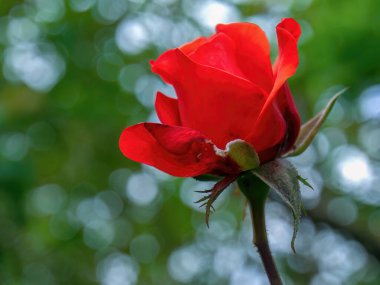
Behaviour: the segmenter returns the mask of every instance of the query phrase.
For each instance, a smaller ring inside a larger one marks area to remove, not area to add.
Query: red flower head
[[[270,60],[270,46],[265,34],[257,25],[250,23],[219,24],[216,28],[216,33],[209,38],[201,37],[180,47],[166,51],[155,61],[151,61],[152,71],[157,74],[167,83],[174,86],[178,99],[172,99],[158,91],[155,107],[162,124],[150,123],[142,123],[126,128],[120,138],[120,149],[126,157],[155,167],[174,176],[187,177],[209,174],[216,174],[225,176],[240,173],[242,169],[228,154],[229,143],[238,139],[246,142],[252,146],[259,156],[261,163],[272,160],[288,151],[294,144],[300,129],[300,119],[286,80],[295,73],[298,63],[297,41],[301,33],[300,26],[295,20],[288,18],[282,20],[276,27],[279,50],[278,56],[273,66]]]

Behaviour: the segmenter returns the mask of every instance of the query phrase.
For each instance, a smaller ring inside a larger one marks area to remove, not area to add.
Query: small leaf
[[[306,186],[313,190],[315,189],[311,186],[311,184],[306,180],[308,179],[303,178],[303,177],[299,175],[298,174],[297,179]]]
[[[302,204],[298,179],[299,176],[297,171],[293,165],[287,160],[283,159],[276,159],[278,160],[271,161],[262,165],[258,168],[252,171],[253,173],[275,191],[290,208],[291,208],[294,220],[294,226],[293,235],[291,243],[292,250],[295,252],[295,247],[294,243],[297,235],[300,218],[302,214]]]
[[[296,141],[293,149],[283,156],[295,156],[300,154],[305,151],[312,141],[323,123],[332,109],[339,96],[345,92],[348,88],[345,88],[334,95],[330,100],[324,109],[311,119],[301,126],[301,129]]]

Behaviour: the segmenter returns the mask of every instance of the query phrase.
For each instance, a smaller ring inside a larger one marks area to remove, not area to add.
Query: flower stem
[[[269,191],[269,187],[259,179],[251,173],[247,173],[239,178],[238,182],[241,190],[247,199],[250,209],[254,232],[253,244],[257,247],[267,275],[271,285],[282,285],[282,282],[273,259],[268,242],[265,218],[265,204]]]

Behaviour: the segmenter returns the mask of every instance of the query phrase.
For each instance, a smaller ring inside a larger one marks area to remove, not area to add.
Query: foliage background
[[[118,150],[118,136],[124,127],[145,120],[157,120],[153,108],[156,89],[175,94],[149,71],[149,60],[157,57],[162,51],[190,40],[197,36],[210,34],[217,22],[250,21],[260,24],[270,36],[275,55],[274,26],[282,17],[292,16],[302,24],[303,32],[299,47],[301,62],[298,72],[289,82],[304,120],[317,113],[334,92],[347,85],[350,90],[342,97],[310,149],[293,162],[317,190],[301,189],[308,215],[302,221],[296,245],[299,254],[291,254],[290,243],[292,231],[290,211],[274,198],[267,206],[270,240],[281,271],[288,284],[380,284],[380,190],[379,186],[380,154],[380,28],[380,2],[373,0],[228,0],[183,0],[27,0],[23,1],[1,0],[0,5],[0,204],[0,284],[87,284],[138,285],[159,284],[224,284],[239,285],[268,284],[256,251],[251,245],[251,226],[248,218],[243,221],[244,200],[232,189],[224,194],[211,218],[211,229],[205,229],[203,212],[193,204],[197,197],[193,190],[209,188],[208,183],[170,177],[160,172],[125,159]]]

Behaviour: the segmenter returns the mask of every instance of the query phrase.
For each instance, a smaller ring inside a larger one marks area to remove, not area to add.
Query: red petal
[[[175,87],[177,93],[182,125],[198,130],[212,140],[219,148],[224,149],[226,144],[230,141],[239,138],[243,139],[252,132],[253,125],[262,107],[265,100],[265,96],[262,90],[250,82],[215,68],[198,64],[191,60],[178,49],[167,51],[156,60],[152,65],[152,70],[163,78]]]
[[[262,152],[279,144],[284,138],[286,130],[286,124],[284,119],[279,108],[275,104],[271,104],[266,110],[266,112],[262,115],[261,119],[261,123],[257,125],[253,124],[250,135],[244,140],[252,144],[259,156],[262,163],[264,160]],[[272,160],[275,156],[271,155]],[[266,157],[265,161],[268,160]]]
[[[275,81],[275,85],[279,85],[278,89],[284,84],[286,80],[294,74],[298,65],[298,52],[297,43],[299,38],[301,34],[301,30],[300,26],[294,19],[290,18],[286,18],[279,23],[276,28],[279,50],[279,54],[274,66],[274,72],[276,77]]]
[[[292,18],[284,18],[277,26],[276,28],[280,28],[285,30],[289,32],[295,39],[297,42],[301,34],[301,29],[299,24]]]
[[[236,51],[237,62],[240,69],[252,82],[261,87],[269,93],[273,85],[273,77],[272,66],[270,60],[270,46],[267,37],[260,27],[251,23],[233,23],[231,24],[221,24],[217,25],[216,29],[218,33],[224,33],[230,37],[234,42],[237,48]]]
[[[260,163],[262,164],[270,161],[273,160],[280,155],[279,153],[279,149],[278,144],[274,146],[273,146],[268,149],[264,150],[257,154],[259,154]]]
[[[123,132],[119,141],[119,146],[123,154],[132,160],[153,166],[172,175],[182,177],[190,177],[210,173],[222,163],[223,158],[215,154],[214,145],[197,131],[182,127],[176,127],[152,123],[142,123],[126,128]]]
[[[189,58],[196,62],[196,63],[213,67],[220,69],[224,71],[244,78],[245,77],[239,68],[235,59],[236,55],[236,50],[234,42],[228,36],[223,33],[220,33],[213,36],[196,49],[195,51],[190,54],[188,54]]]
[[[167,96],[160,92],[157,92],[157,94],[155,104],[155,108],[158,116],[160,120],[163,124],[178,126],[182,125],[181,124],[180,116],[178,108],[178,103],[177,99],[171,98]]]
[[[282,115],[284,119],[285,125],[284,124],[285,132],[284,136],[280,142],[273,146],[260,152],[259,155],[262,163],[273,159],[288,151],[294,144],[297,138],[300,128],[301,123],[299,114],[296,106],[293,99],[291,92],[287,83],[285,83],[279,91],[275,99],[275,102],[277,106],[279,111]]]
[[[193,52],[201,45],[208,40],[207,39],[206,37],[200,37],[190,42],[185,44],[178,48],[183,52],[183,53],[187,55]]]
[[[287,83],[285,83],[280,90],[278,95],[276,96],[275,100],[280,111],[285,120],[286,124],[286,129],[285,136],[281,144],[280,151],[281,154],[287,152],[294,144],[296,140],[300,130],[301,122],[299,114],[291,93],[290,89]]]
[[[270,93],[268,97],[257,121],[256,122],[256,128],[258,124],[259,125],[266,126],[263,118],[268,110],[273,104],[274,99],[279,93],[279,89],[285,84],[286,80],[294,74],[298,65],[298,54],[297,41],[299,37],[301,32],[299,24],[294,20],[290,18],[282,20],[276,27],[279,49],[279,55],[276,61],[274,68],[275,78],[275,82],[273,88]]]

